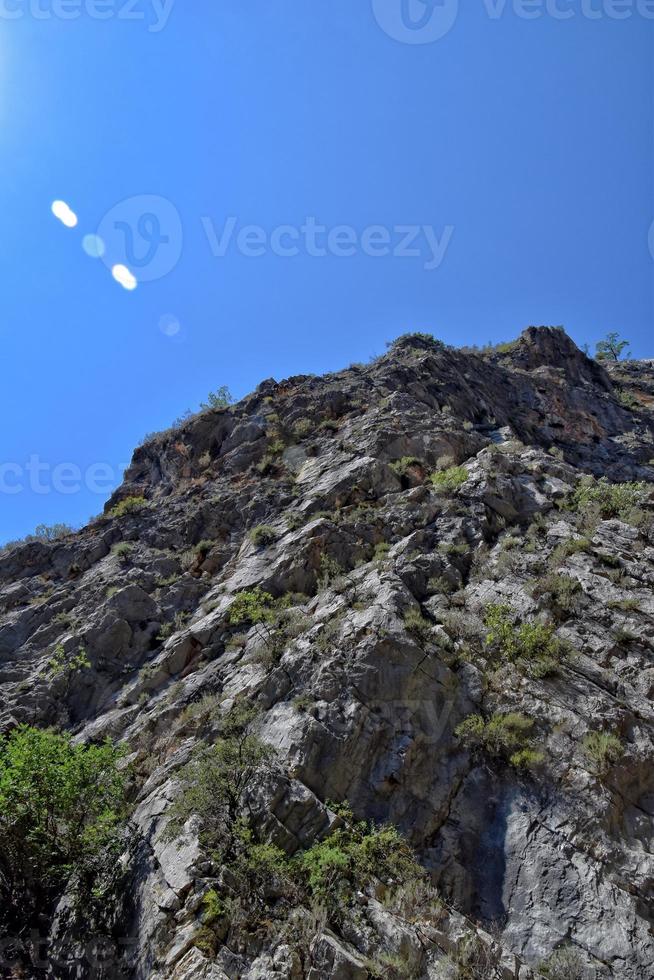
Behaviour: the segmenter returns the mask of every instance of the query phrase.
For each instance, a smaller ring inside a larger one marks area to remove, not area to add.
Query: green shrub
[[[454,971],[447,974],[449,980],[491,980],[502,975],[497,964],[497,958],[490,945],[483,942],[476,934],[466,936],[459,941],[455,950],[448,958],[452,965]]]
[[[595,356],[597,360],[618,361],[624,352],[630,345],[630,341],[622,340],[617,332],[609,332],[604,340],[600,341],[596,344],[596,352]]]
[[[184,611],[178,611],[173,620],[163,624],[157,636],[157,641],[163,643],[176,632],[184,628],[185,625],[189,618],[189,613]]]
[[[238,907],[240,920],[260,930],[264,920],[287,918],[293,908],[323,906],[331,919],[337,921],[341,911],[351,903],[352,895],[375,881],[408,883],[425,878],[410,849],[396,829],[354,821],[348,807],[334,807],[342,823],[328,836],[290,859],[284,851],[262,838],[247,817],[246,790],[275,769],[274,751],[250,731],[256,714],[254,708],[240,702],[220,719],[217,740],[212,746],[198,749],[179,777],[179,793],[170,810],[170,820],[163,835],[170,840],[180,833],[190,816],[200,817],[200,842],[225,873],[220,891],[215,887],[205,894],[202,904],[202,925],[206,929],[226,918],[234,928],[233,911]],[[209,931],[202,939],[210,946],[214,940]]]
[[[327,838],[314,844],[292,862],[299,872],[301,881],[313,901],[325,906],[331,912],[350,903],[354,892],[364,889],[374,881],[407,883],[424,877],[424,872],[417,863],[411,850],[396,828],[388,825],[377,827],[368,822],[355,822],[348,807],[339,807],[338,811],[344,823]]]
[[[412,608],[404,615],[404,624],[406,629],[423,645],[427,644],[433,636],[433,626],[431,622],[425,618],[418,609]]]
[[[422,467],[422,461],[416,457],[412,456],[407,456],[390,463],[391,467],[396,474],[401,477],[405,476],[409,469],[415,467]]]
[[[556,573],[549,573],[537,580],[533,585],[532,593],[536,598],[545,596],[549,596],[549,607],[557,620],[561,622],[580,611],[581,587],[579,581],[569,576]]]
[[[466,557],[470,552],[470,546],[466,543],[462,542],[458,543],[450,541],[444,541],[439,543],[438,549],[440,553],[451,559]]]
[[[274,751],[249,730],[256,713],[252,707],[240,702],[219,723],[219,737],[211,747],[196,750],[195,756],[180,774],[180,792],[170,811],[170,819],[165,836],[172,838],[178,834],[189,817],[196,814],[201,820],[202,826],[200,838],[207,850],[219,860],[232,857],[239,849],[240,819],[244,791],[252,781],[260,778],[271,769]]]
[[[208,410],[225,409],[235,402],[231,394],[228,387],[224,385],[212,392],[209,392],[206,402],[202,402],[200,406],[202,410]]]
[[[547,980],[583,980],[586,975],[583,961],[579,953],[570,945],[565,945],[556,950],[543,962],[538,967],[539,973]]]
[[[643,407],[636,397],[630,392],[625,389],[621,388],[615,391],[615,395],[616,399],[623,407],[629,411],[637,411],[642,407]]]
[[[430,594],[451,594],[457,591],[457,586],[455,582],[444,576],[434,576],[429,579],[427,587]]]
[[[318,581],[318,588],[324,590],[334,583],[344,575],[344,569],[335,558],[323,552],[320,558]]]
[[[583,739],[582,748],[585,755],[597,773],[602,776],[609,770],[611,766],[619,761],[624,753],[624,748],[619,738],[614,733],[594,731],[590,733]]]
[[[514,626],[513,613],[509,606],[501,604],[492,604],[487,607],[484,622],[488,632],[485,639],[487,650],[504,662],[515,663],[528,674],[535,678],[542,678],[555,672],[567,653],[567,648],[556,636],[553,626],[539,622],[529,622]]]
[[[273,596],[258,587],[257,588],[239,593],[233,601],[228,614],[230,624],[236,626],[246,624],[254,625],[269,619],[274,601]]]
[[[293,426],[293,433],[294,437],[300,440],[303,440],[313,435],[315,431],[315,424],[310,418],[302,418]]]
[[[507,759],[516,767],[524,768],[527,762],[530,768],[543,761],[543,755],[535,749],[530,737],[534,724],[533,720],[519,713],[496,714],[486,721],[481,715],[470,715],[455,729],[455,735],[470,749],[481,750],[491,756]]]
[[[120,542],[112,547],[112,554],[120,559],[121,561],[126,562],[131,556],[134,546],[131,542]]]
[[[211,925],[221,917],[225,911],[225,907],[218,894],[214,889],[210,889],[204,896],[202,900],[202,905],[203,913],[202,920],[204,925]]]
[[[556,568],[569,557],[578,553],[588,553],[592,551],[592,543],[589,537],[579,537],[577,538],[570,538],[556,546],[552,552],[549,561],[551,567]]]
[[[431,334],[424,332],[408,332],[399,336],[394,340],[386,343],[387,348],[392,350],[416,342],[430,347],[434,350],[444,350],[446,345]]]
[[[515,768],[530,771],[537,769],[544,763],[544,756],[543,752],[530,748],[517,751],[510,756],[510,762]]]
[[[58,645],[55,649],[54,653],[48,662],[48,670],[51,677],[65,676],[69,676],[79,671],[91,668],[91,663],[88,657],[87,651],[81,646],[77,653],[67,657],[63,645]]]
[[[616,600],[611,600],[607,603],[607,607],[612,610],[628,613],[629,612],[637,612],[641,610],[641,605],[640,600],[633,598],[626,598],[628,599]]]
[[[382,561],[387,557],[391,547],[389,543],[385,542],[381,542],[376,545],[373,557],[375,561]]]
[[[0,914],[30,917],[35,911],[45,914],[68,885],[88,903],[102,891],[103,883],[110,879],[120,841],[120,829],[126,815],[126,775],[119,770],[120,751],[108,742],[98,746],[72,743],[70,736],[22,725],[0,740],[0,849],[9,892],[9,907]]]
[[[260,525],[250,531],[249,537],[253,544],[258,548],[263,548],[269,546],[278,540],[278,533],[271,525]]]
[[[148,506],[147,500],[141,496],[128,496],[116,504],[109,512],[109,516],[116,518],[120,518],[127,515],[138,512]]]
[[[15,547],[35,542],[53,542],[69,534],[74,533],[74,529],[66,524],[59,523],[50,526],[43,524],[37,526],[33,534],[28,535],[23,538],[7,542],[0,547],[0,554]]]
[[[435,488],[440,492],[445,493],[454,493],[468,478],[468,473],[464,466],[452,466],[445,469],[437,471],[431,474],[430,479]]]
[[[508,342],[502,342],[495,345],[490,348],[490,352],[501,354],[508,354],[515,350],[519,345],[519,340],[515,340]]]
[[[612,484],[604,477],[598,480],[591,477],[583,477],[572,496],[572,505],[574,509],[583,514],[594,511],[603,519],[617,518],[627,520],[631,518],[633,511],[638,509],[648,498],[651,488],[645,482],[639,482]]]

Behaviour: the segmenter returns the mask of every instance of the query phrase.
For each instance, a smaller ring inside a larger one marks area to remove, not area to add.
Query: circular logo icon
[[[459,0],[372,0],[373,12],[380,27],[392,38],[403,43],[412,44],[425,44],[432,43],[444,37],[454,26],[458,13]]]
[[[139,283],[156,281],[169,274],[176,265],[181,255],[183,242],[182,222],[178,211],[170,201],[162,197],[153,195],[139,195],[119,202],[104,216],[96,232],[105,245],[103,260],[108,267],[125,266]]]

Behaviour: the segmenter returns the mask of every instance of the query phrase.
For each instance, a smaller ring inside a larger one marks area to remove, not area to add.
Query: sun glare
[[[52,203],[51,208],[53,215],[67,227],[72,228],[76,227],[78,223],[78,219],[75,213],[65,201],[57,200]]]
[[[112,271],[113,278],[125,289],[131,291],[137,288],[137,281],[133,273],[124,265],[118,264],[113,266]]]

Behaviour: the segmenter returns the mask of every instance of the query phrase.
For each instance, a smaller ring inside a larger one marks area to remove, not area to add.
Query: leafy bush
[[[178,611],[172,621],[167,622],[162,625],[156,638],[158,642],[164,642],[177,631],[183,629],[189,617],[189,613],[184,611]]]
[[[127,515],[140,511],[148,505],[147,500],[141,496],[128,496],[116,504],[109,512],[109,516],[116,518],[120,518]]]
[[[532,594],[536,597],[549,596],[548,605],[557,620],[561,622],[578,612],[580,608],[581,592],[581,584],[570,576],[554,573],[550,573],[538,579],[534,584]]]
[[[246,790],[275,769],[274,751],[250,731],[255,715],[254,709],[241,702],[221,719],[217,741],[212,746],[199,750],[180,775],[180,795],[173,804],[165,836],[174,839],[190,816],[200,817],[200,842],[224,871],[222,888],[208,891],[203,902],[203,925],[207,927],[229,917],[238,903],[240,919],[259,929],[263,921],[285,917],[297,906],[311,907],[319,902],[335,920],[350,903],[352,894],[377,880],[409,883],[425,876],[397,830],[354,821],[348,807],[335,808],[342,822],[332,834],[292,858],[259,835],[247,815]]]
[[[582,747],[584,753],[595,770],[600,775],[605,775],[612,765],[618,762],[624,753],[624,748],[619,738],[611,732],[590,732],[583,740]]]
[[[301,882],[307,890],[311,898],[332,911],[349,903],[354,892],[365,888],[374,881],[406,883],[424,877],[424,873],[416,861],[411,850],[396,828],[388,825],[377,827],[368,822],[355,822],[348,807],[339,807],[339,811],[344,823],[327,838],[314,844],[295,859],[295,867],[299,870]]]
[[[640,600],[633,598],[625,598],[627,599],[609,600],[606,608],[627,613],[630,612],[636,612],[641,610],[641,604]]]
[[[465,937],[458,942],[456,950],[449,957],[455,972],[449,974],[450,980],[490,980],[501,975],[497,965],[497,959],[491,947],[482,941],[478,936],[473,934]]]
[[[201,410],[208,410],[225,409],[235,402],[231,394],[228,387],[224,385],[214,391],[209,393],[207,397],[207,401],[201,403]]]
[[[438,549],[440,553],[451,559],[460,558],[464,557],[470,554],[470,548],[469,544],[462,542],[457,543],[452,541],[444,541],[439,543]]]
[[[407,456],[390,463],[391,467],[396,474],[401,477],[405,476],[409,469],[415,467],[422,467],[422,461],[416,457],[412,456]]]
[[[575,554],[582,553],[589,553],[592,549],[592,543],[589,537],[580,537],[576,538],[570,538],[557,545],[552,552],[549,561],[551,567],[556,568],[569,557]]]
[[[455,735],[468,747],[474,750],[481,750],[493,757],[505,758],[518,768],[533,767],[543,761],[543,755],[534,748],[530,738],[534,724],[533,720],[519,713],[496,714],[486,721],[481,715],[470,715],[455,729]]]
[[[126,776],[119,768],[120,751],[107,741],[102,745],[74,745],[68,735],[22,726],[0,739],[0,847],[15,917],[47,911],[68,884],[83,896],[96,895],[115,860],[116,850],[120,843],[120,827],[126,815]]]
[[[596,352],[595,356],[597,360],[618,361],[627,347],[631,346],[629,341],[621,340],[617,332],[610,332],[604,340],[600,341],[596,344]]]
[[[79,671],[91,668],[91,664],[87,652],[82,646],[75,655],[67,657],[64,647],[58,644],[53,655],[48,662],[48,670],[52,678],[63,675],[69,676]]]
[[[582,514],[587,514],[591,511],[595,511],[603,519],[618,518],[629,521],[634,510],[639,508],[646,501],[651,489],[645,482],[639,482],[612,484],[604,477],[598,480],[591,477],[583,477],[572,496],[572,507]]]
[[[571,945],[565,945],[556,950],[543,962],[538,967],[539,973],[548,980],[583,980],[585,974],[583,961],[579,953]]]
[[[130,557],[134,547],[132,543],[124,541],[117,544],[112,547],[112,554],[120,559],[121,561],[126,562]]]
[[[430,641],[433,635],[433,627],[430,621],[426,619],[418,609],[412,608],[404,615],[404,624],[406,629],[423,645]]]
[[[630,392],[624,389],[618,389],[615,393],[616,400],[626,409],[630,411],[636,411],[643,407],[637,398]]]
[[[293,433],[294,437],[300,440],[306,439],[314,434],[315,430],[315,424],[310,418],[302,418],[293,426]]]
[[[404,346],[410,346],[412,342],[417,342],[422,345],[426,345],[435,350],[444,350],[446,345],[431,334],[424,332],[407,332],[397,337],[395,340],[387,342],[386,347],[392,350]]]
[[[271,525],[260,525],[252,530],[249,535],[250,539],[254,545],[258,548],[266,547],[274,543],[278,538],[278,533]]]
[[[209,553],[215,545],[215,541],[208,539],[203,539],[191,548],[185,551],[181,556],[179,560],[182,568],[188,571],[197,570],[204,561]]]
[[[248,731],[256,711],[242,702],[237,705],[220,721],[218,739],[211,747],[200,749],[180,775],[181,793],[171,808],[167,836],[172,837],[179,833],[187,819],[194,814],[202,820],[201,840],[204,846],[219,860],[232,859],[240,849],[239,836],[242,828],[239,823],[244,790],[251,782],[270,770],[274,754],[272,749]]]
[[[68,524],[58,523],[50,526],[43,524],[37,526],[33,534],[28,535],[21,539],[7,542],[0,547],[0,553],[8,551],[17,546],[35,542],[53,542],[69,534],[74,533],[74,529]]]
[[[468,478],[468,473],[464,466],[452,466],[445,469],[437,471],[431,474],[430,479],[435,488],[440,492],[447,493],[454,493]]]
[[[319,589],[324,590],[344,575],[344,569],[335,558],[323,552],[320,558],[320,568],[317,582]]]
[[[504,662],[515,663],[534,678],[541,678],[555,672],[567,653],[566,647],[555,635],[554,627],[540,622],[527,622],[515,627],[511,607],[501,604],[492,604],[487,607],[484,622],[488,630],[486,641],[487,648]]]
[[[241,592],[235,597],[228,614],[230,624],[237,626],[248,623],[252,625],[266,620],[270,615],[272,606],[274,602],[273,596],[258,587],[252,590]]]

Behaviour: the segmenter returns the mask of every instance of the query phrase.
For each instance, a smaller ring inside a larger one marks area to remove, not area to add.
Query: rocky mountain
[[[0,824],[0,879],[3,969],[5,977],[364,980],[369,977],[640,980],[654,976],[652,909],[654,809],[654,360],[599,364],[580,352],[560,328],[529,328],[513,343],[482,351],[449,348],[422,334],[402,337],[382,357],[335,374],[266,381],[235,406],[205,411],[140,446],[104,514],[76,534],[18,545],[0,553],[0,731],[55,730],[72,734],[72,746],[119,744],[129,810],[114,863],[115,881],[80,907],[67,872],[45,906],[22,911],[7,854],[8,816]]]

